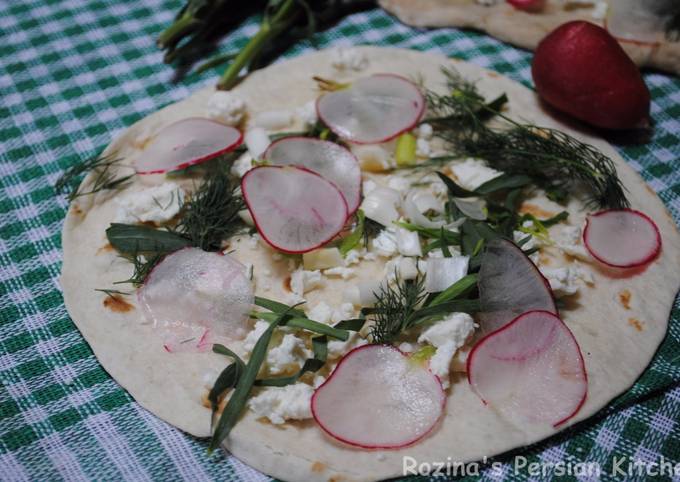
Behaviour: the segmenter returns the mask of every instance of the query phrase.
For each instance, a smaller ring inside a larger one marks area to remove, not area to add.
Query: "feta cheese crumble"
[[[208,105],[207,116],[224,124],[231,126],[236,126],[240,124],[246,112],[246,104],[240,97],[233,93],[228,91],[217,91],[212,94],[208,100]]]
[[[548,281],[552,290],[556,297],[570,296],[575,294],[583,284],[593,286],[595,281],[591,273],[580,265],[577,263],[569,266],[557,268],[550,268],[539,266],[539,269]]]
[[[398,249],[395,228],[389,227],[388,228],[381,230],[379,234],[371,241],[372,248],[378,255],[389,258],[395,255]]]
[[[268,387],[263,389],[256,395],[248,400],[248,408],[257,416],[261,418],[267,418],[272,424],[279,425],[285,423],[286,420],[300,420],[311,418],[311,398],[314,392],[312,387],[303,383],[296,383],[282,387]]]
[[[324,286],[325,284],[325,280],[320,270],[308,271],[302,269],[298,269],[291,274],[291,281],[290,283],[291,289],[295,295],[302,297],[305,293]]]
[[[430,360],[429,367],[433,374],[438,376],[444,388],[448,388],[450,383],[449,378],[449,371],[453,357],[458,349],[462,347],[473,332],[476,326],[471,316],[466,313],[452,313],[443,319],[433,324],[421,333],[418,339],[418,343],[428,343],[435,347],[436,351]]]
[[[139,191],[127,193],[114,199],[118,207],[114,222],[130,224],[145,222],[161,223],[169,220],[178,214],[184,201],[184,192],[176,183],[166,182],[162,184]]]

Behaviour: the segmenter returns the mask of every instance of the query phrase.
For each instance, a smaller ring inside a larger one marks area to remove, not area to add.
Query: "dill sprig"
[[[128,255],[122,255],[132,263],[134,268],[132,276],[126,280],[114,282],[113,284],[124,284],[129,283],[136,287],[143,285],[149,274],[157,264],[161,261],[165,254],[165,253],[142,254],[136,253]]]
[[[222,241],[236,233],[242,226],[237,213],[244,208],[245,204],[240,192],[240,188],[233,185],[227,173],[219,169],[217,172],[209,174],[205,181],[200,185],[183,207],[183,214],[176,228],[176,232],[190,241],[192,245],[207,251],[215,251],[220,249]]]
[[[412,316],[427,296],[424,287],[424,277],[419,277],[413,281],[402,280],[397,276],[396,283],[392,286],[381,285],[374,308],[369,311],[374,315],[374,322],[371,326],[369,334],[372,342],[377,344],[390,343],[399,335],[412,326]]]
[[[621,182],[617,175],[613,161],[592,146],[580,141],[561,131],[515,121],[502,113],[501,108],[506,100],[503,95],[487,105],[474,84],[461,78],[455,70],[442,69],[446,76],[449,93],[443,95],[432,92],[427,94],[429,108],[434,115],[426,121],[433,124],[439,137],[446,141],[451,155],[455,157],[474,157],[486,160],[492,167],[510,174],[523,174],[529,176],[555,200],[563,201],[575,185],[581,186],[587,191],[590,203],[606,208],[621,208],[629,205]],[[501,126],[491,126],[486,122],[493,117],[501,121]]]
[[[79,197],[96,193],[105,190],[124,188],[135,174],[132,168],[127,166],[120,166],[123,159],[110,155],[104,156],[94,156],[76,164],[70,167],[60,176],[55,185],[55,189],[58,194],[68,192],[67,199],[70,202]],[[79,187],[83,176],[91,171],[95,174],[94,178],[85,186]],[[126,175],[120,175],[118,172],[118,167],[129,168],[132,172]]]

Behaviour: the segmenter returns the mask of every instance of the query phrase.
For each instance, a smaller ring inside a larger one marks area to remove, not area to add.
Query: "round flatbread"
[[[669,315],[680,281],[676,270],[680,263],[680,238],[673,220],[655,194],[609,144],[584,132],[577,132],[547,115],[533,91],[500,75],[477,66],[430,53],[374,47],[359,48],[369,61],[363,72],[346,72],[339,77],[327,52],[318,52],[282,62],[252,74],[234,90],[247,102],[250,119],[259,111],[296,108],[318,96],[314,75],[343,81],[384,71],[422,80],[429,88],[443,88],[442,66],[454,66],[464,77],[478,81],[479,90],[489,99],[505,92],[509,96],[508,115],[541,125],[561,129],[597,147],[613,159],[632,206],[645,212],[659,225],[664,247],[658,259],[632,277],[619,277],[593,266],[594,286],[584,290],[561,314],[582,349],[589,381],[587,400],[579,412],[560,429],[589,417],[633,384],[647,366],[666,333]],[[210,433],[210,411],[202,402],[206,392],[205,372],[219,373],[229,360],[213,353],[168,353],[160,348],[158,335],[143,319],[134,296],[114,302],[92,289],[110,287],[112,282],[130,277],[131,265],[116,254],[107,243],[104,231],[116,216],[115,192],[103,192],[74,201],[68,212],[63,231],[64,260],[61,281],[68,311],[104,368],[145,408],[160,418],[193,435],[206,438]],[[553,427],[513,424],[478,399],[461,373],[453,376],[445,414],[437,429],[417,444],[401,450],[367,451],[344,446],[325,435],[312,420],[275,425],[260,421],[247,410],[228,438],[225,446],[239,459],[265,473],[286,480],[376,480],[402,475],[402,457],[407,455],[419,461],[472,461],[539,441],[557,432]],[[209,87],[134,124],[105,149],[131,163],[139,152],[139,138],[179,119],[204,115],[213,89]],[[287,262],[261,243],[255,245],[237,237],[229,244],[235,258],[253,264],[255,273],[270,272],[265,283],[258,283],[257,294],[274,299],[286,299]],[[306,296],[311,304],[322,299],[334,304],[348,281],[329,279],[325,287]],[[356,277],[382,277],[383,263],[378,261],[362,263]],[[567,207],[571,224],[580,225],[588,212],[575,199]],[[128,190],[139,189],[148,179],[136,179]],[[238,341],[230,347],[243,352]]]

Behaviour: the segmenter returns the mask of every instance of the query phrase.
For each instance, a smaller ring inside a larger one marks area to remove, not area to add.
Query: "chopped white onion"
[[[465,199],[457,198],[453,198],[453,201],[457,208],[466,216],[475,220],[484,220],[487,218],[486,201],[481,198],[469,198]]]
[[[439,228],[445,224],[444,220],[433,221],[426,217],[418,208],[413,200],[413,193],[409,193],[402,204],[406,217],[414,224],[427,228]]]
[[[386,187],[378,186],[371,191],[364,199],[360,207],[363,211],[366,217],[387,226],[391,226],[399,217],[399,213],[396,208],[401,204],[401,197],[398,191]]]

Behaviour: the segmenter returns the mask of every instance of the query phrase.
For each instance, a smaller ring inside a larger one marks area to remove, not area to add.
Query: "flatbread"
[[[564,23],[581,19],[604,27],[604,20],[593,18],[593,8],[588,5],[596,2],[578,2],[549,0],[544,10],[537,13],[531,13],[516,9],[503,0],[491,5],[486,6],[475,0],[379,0],[380,6],[397,17],[406,24],[418,27],[452,27],[471,28],[481,30],[499,39],[523,48],[533,50],[548,33]],[[665,41],[659,45],[642,44],[629,41],[620,41],[621,45],[638,66],[656,68],[680,76],[680,42]]]
[[[666,333],[669,314],[680,282],[677,271],[680,261],[680,239],[674,221],[655,194],[609,144],[593,136],[573,130],[548,116],[532,91],[500,75],[477,66],[430,53],[374,47],[360,47],[369,62],[366,71],[338,75],[331,65],[331,57],[326,50],[285,61],[252,74],[234,90],[247,101],[250,115],[260,111],[301,106],[318,95],[312,75],[345,80],[383,71],[422,78],[427,86],[442,86],[441,66],[454,66],[466,78],[479,80],[478,87],[489,98],[504,92],[509,96],[509,114],[541,125],[562,129],[596,146],[615,161],[620,178],[626,187],[632,206],[647,213],[659,226],[664,246],[659,258],[634,277],[618,278],[600,269],[594,269],[595,287],[583,291],[562,314],[583,350],[589,381],[588,399],[576,416],[559,429],[588,418],[633,384],[647,366]],[[182,430],[201,438],[210,435],[210,411],[202,405],[201,396],[206,393],[205,371],[223,369],[228,359],[211,353],[168,353],[160,349],[159,338],[148,325],[140,323],[142,313],[136,308],[115,311],[102,306],[107,297],[92,288],[107,288],[130,275],[131,266],[108,248],[104,232],[115,215],[114,192],[76,200],[69,209],[63,231],[64,261],[61,282],[68,311],[102,365],[145,409]],[[472,461],[542,440],[556,432],[551,426],[513,426],[474,395],[462,375],[453,378],[443,420],[430,436],[410,448],[388,451],[364,451],[341,445],[325,435],[311,420],[277,426],[259,421],[248,410],[231,433],[225,445],[237,458],[269,475],[290,481],[343,480],[373,480],[399,476],[402,472],[402,457],[408,455],[420,461]],[[207,88],[136,123],[108,146],[106,153],[116,153],[130,163],[139,152],[135,145],[140,137],[181,118],[204,115],[212,88]],[[233,241],[236,256],[254,263],[256,274],[265,268],[271,269],[271,285],[263,294],[279,300],[286,293],[281,279],[288,273],[282,263],[272,259],[270,249],[260,246],[252,251],[245,241]],[[310,304],[321,299],[334,300],[347,282],[331,280],[325,290],[309,293]],[[576,200],[568,205],[571,223],[579,225],[587,213]],[[619,298],[626,289],[630,295],[626,308]],[[139,179],[129,189],[139,188]],[[237,342],[231,347],[242,352]]]

